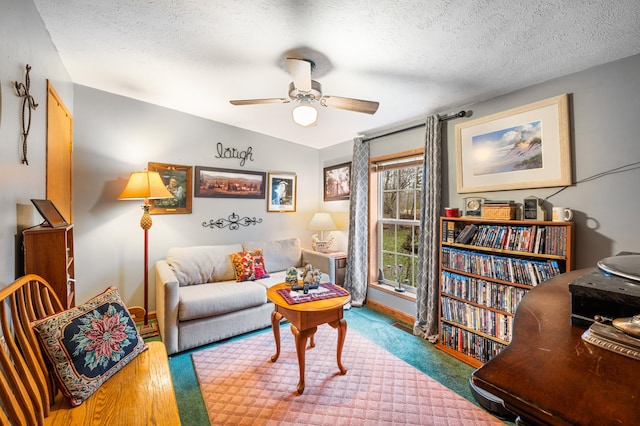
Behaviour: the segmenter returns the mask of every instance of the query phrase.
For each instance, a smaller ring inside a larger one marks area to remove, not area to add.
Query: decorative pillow
[[[269,277],[265,264],[262,250],[258,249],[259,250],[246,251],[231,253],[230,257],[234,267],[237,282],[260,279]]]
[[[255,273],[254,268],[253,257],[247,252],[236,252],[229,255],[234,266],[236,281],[239,282],[253,280],[255,279]]]
[[[52,365],[52,371],[63,393],[70,401],[71,406],[78,406],[90,396],[107,380],[147,348],[116,288],[110,286],[106,291],[82,305],[34,322],[32,326],[40,342],[43,352]]]
[[[248,252],[253,256],[254,266],[254,271],[255,279],[268,278],[269,274],[266,268],[262,249],[257,249],[259,250],[255,250]]]

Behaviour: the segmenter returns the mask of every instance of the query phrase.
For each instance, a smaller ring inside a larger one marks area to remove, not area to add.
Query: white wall
[[[10,283],[21,273],[20,248],[16,242],[21,230],[43,221],[29,201],[33,198],[44,198],[46,190],[46,86],[48,78],[71,113],[73,113],[73,86],[35,6],[31,1],[19,0],[3,0],[0,5],[0,203],[3,207],[0,213],[0,288]],[[27,165],[21,163],[22,145],[22,99],[15,94],[14,85],[15,81],[25,84],[26,64],[31,66],[29,91],[38,105],[37,109],[31,111],[31,126],[28,139]]]
[[[307,224],[319,207],[321,174],[318,150],[123,97],[82,86],[75,86],[75,103],[74,198],[77,299],[79,303],[98,293],[109,285],[117,286],[126,303],[142,305],[143,296],[143,232],[139,225],[142,201],[121,201],[117,199],[132,171],[142,170],[150,162],[193,166],[202,166],[265,172],[293,172],[297,174],[297,204],[295,213],[275,213],[266,211],[266,200],[249,199],[193,198],[192,214],[152,215],[153,226],[149,232],[149,308],[155,310],[155,261],[164,257],[171,246],[181,246],[235,243],[292,237],[300,237],[304,247],[310,247],[311,231],[306,230]],[[264,222],[235,230],[203,227],[203,222],[228,217],[232,214],[260,218]],[[216,145],[219,141],[225,146],[243,150],[252,147],[253,161],[247,160],[242,168],[238,159],[217,159]]]
[[[598,174],[640,160],[640,122],[637,118],[640,107],[640,54],[631,57],[556,79],[511,93],[480,103],[438,112],[442,114],[462,110],[474,112],[470,118],[451,120],[443,125],[443,206],[462,207],[462,198],[472,194],[457,194],[456,178],[455,126],[460,123],[565,93],[570,93],[570,109],[573,183]],[[576,184],[549,198],[547,208],[562,206],[573,208],[576,225],[576,268],[591,268],[601,259],[625,251],[640,252],[640,233],[637,223],[637,215],[640,210],[640,198],[636,196],[640,182],[640,165],[631,170],[606,176],[590,181]],[[423,146],[423,130],[414,130],[371,141],[371,157],[390,152],[398,152]],[[511,199],[519,203],[530,194],[545,199],[560,188],[541,188],[512,191],[503,191],[474,194],[491,199]],[[415,316],[415,306],[381,292],[369,290],[368,298]],[[333,161],[334,153],[341,153],[351,147],[350,142],[322,150],[321,159],[326,165]],[[348,204],[339,207],[348,215]],[[334,156],[342,162],[342,155]]]

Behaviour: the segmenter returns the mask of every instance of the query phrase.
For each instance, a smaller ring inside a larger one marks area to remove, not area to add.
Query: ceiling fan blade
[[[312,89],[311,76],[311,70],[312,66],[311,62],[305,60],[292,58],[287,58],[286,61],[290,71],[294,85],[297,90],[301,92],[308,92]]]
[[[268,99],[258,99],[236,100],[230,100],[230,103],[234,105],[251,105],[264,104],[283,103],[287,103],[292,100],[288,98],[270,98]]]
[[[352,111],[369,114],[375,114],[379,106],[379,102],[348,98],[333,96],[325,96],[321,98],[320,102],[322,106]]]

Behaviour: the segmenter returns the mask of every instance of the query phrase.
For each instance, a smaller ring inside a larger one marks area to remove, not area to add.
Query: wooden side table
[[[343,286],[344,284],[346,269],[347,253],[343,252],[330,252],[326,253],[334,259],[336,282],[334,283],[340,286]]]
[[[297,388],[298,394],[303,394],[305,386],[305,356],[307,340],[310,339],[309,348],[314,348],[313,338],[318,326],[327,323],[338,331],[337,358],[337,363],[340,374],[345,375],[348,370],[342,365],[341,356],[347,329],[347,324],[343,317],[343,306],[351,300],[350,295],[290,305],[278,292],[279,289],[291,288],[285,283],[280,283],[268,289],[267,294],[268,299],[275,304],[271,318],[276,347],[276,353],[270,358],[273,363],[278,359],[280,352],[280,321],[283,317],[290,321],[290,327],[295,339],[296,350],[299,364],[300,378]]]

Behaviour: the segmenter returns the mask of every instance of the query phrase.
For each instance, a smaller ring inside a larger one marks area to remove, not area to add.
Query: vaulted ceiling
[[[74,83],[140,100],[312,147],[321,148],[349,140],[357,135],[420,119],[428,114],[454,112],[463,106],[590,67],[640,53],[640,0],[551,0],[139,0],[33,0]],[[288,56],[308,59],[316,64],[311,77],[321,83],[325,94],[380,102],[379,110],[372,115],[319,106],[318,126],[302,128],[290,118],[294,103],[232,106],[229,99],[288,98],[291,79],[285,60]]]

